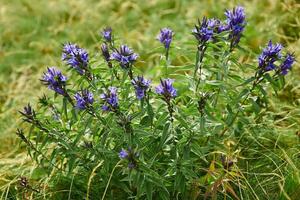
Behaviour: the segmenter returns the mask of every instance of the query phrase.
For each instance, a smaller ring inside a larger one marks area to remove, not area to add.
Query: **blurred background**
[[[140,54],[138,67],[150,68],[155,66],[155,60],[160,54],[154,50],[160,46],[155,38],[161,27],[171,27],[175,32],[174,47],[179,48],[193,39],[191,31],[198,18],[205,16],[224,19],[224,11],[238,5],[244,6],[247,14],[247,24],[244,37],[241,42],[240,46],[248,46],[258,54],[262,46],[266,44],[269,39],[283,43],[290,51],[294,51],[298,57],[300,46],[300,2],[295,0],[259,0],[237,1],[215,0],[97,0],[0,0],[0,185],[9,184],[12,178],[32,169],[32,164],[27,156],[24,148],[20,148],[19,141],[15,136],[16,128],[21,121],[17,111],[29,102],[34,103],[46,90],[39,81],[42,73],[48,66],[56,66],[63,68],[60,58],[62,44],[69,41],[77,44],[91,52],[95,52],[93,56],[97,56],[101,42],[99,33],[105,26],[111,26],[117,39],[127,44]],[[287,77],[287,89],[279,96],[280,106],[276,106],[277,111],[292,116],[294,124],[300,121],[300,77],[299,63],[295,64],[293,71]],[[299,124],[294,127],[292,131],[297,131]],[[176,58],[181,55],[172,55]]]

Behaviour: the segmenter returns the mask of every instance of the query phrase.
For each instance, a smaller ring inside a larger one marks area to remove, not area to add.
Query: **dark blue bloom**
[[[84,109],[88,108],[88,106],[92,105],[94,101],[94,99],[93,94],[86,89],[84,90],[83,90],[79,92],[77,92],[74,96],[74,97],[76,101],[76,108],[81,109],[81,110]]]
[[[120,50],[115,50],[111,55],[110,59],[118,61],[121,67],[124,68],[129,68],[131,64],[133,64],[136,60],[138,56],[137,54],[132,51],[129,47],[125,45],[121,45],[119,49]]]
[[[62,56],[62,60],[66,62],[66,64],[67,64],[75,69],[82,75],[87,71],[88,61],[89,63],[89,57],[87,51],[84,49],[79,47],[75,44],[68,43],[64,45],[63,50]]]
[[[146,91],[149,89],[151,81],[146,79],[145,80],[143,76],[138,76],[132,80],[132,83],[136,91],[136,96],[140,101],[143,97],[144,98]]]
[[[282,75],[286,75],[290,69],[291,69],[294,62],[295,62],[295,58],[293,54],[288,53],[285,57],[285,59],[281,65],[280,67],[281,73]]]
[[[110,60],[110,54],[107,46],[104,42],[101,46],[101,49],[102,55],[106,62],[109,62]]]
[[[165,80],[161,80],[161,84],[156,87],[156,93],[162,95],[168,100],[177,96],[177,90],[173,87],[172,83],[173,85],[174,80],[170,79],[163,79]]]
[[[28,102],[28,105],[24,107],[24,110],[23,111],[19,111],[19,113],[23,115],[25,118],[23,120],[30,123],[33,122],[36,116],[34,109],[33,110],[29,103]]]
[[[128,162],[128,167],[129,169],[133,169],[136,168],[137,164],[137,160],[136,160],[139,156],[139,154],[135,152],[130,148],[127,149],[129,150],[126,150],[122,149],[119,153],[119,157],[122,159],[126,159]]]
[[[109,87],[108,92],[106,93],[101,94],[100,97],[100,98],[105,101],[103,102],[106,103],[102,106],[102,110],[107,111],[113,111],[117,109],[118,105],[117,88],[113,87]]]
[[[229,36],[230,41],[231,39],[231,48],[232,48],[238,44],[242,35],[242,33],[246,24],[245,19],[245,15],[244,8],[240,6],[239,6],[235,8],[234,7],[232,11],[228,10],[225,11],[225,14],[227,18],[226,23],[226,25],[220,28],[220,32],[222,30],[228,30],[230,31]]]
[[[195,27],[192,32],[192,33],[198,41],[200,45],[201,43],[202,45],[209,40],[211,40],[213,37],[214,32],[216,28],[220,23],[220,21],[216,19],[208,19],[205,17],[203,17],[202,21],[198,20],[198,25],[195,25]]]
[[[163,44],[166,49],[169,49],[170,47],[171,41],[172,43],[172,38],[174,33],[173,32],[170,28],[162,28],[160,31],[159,35],[157,37],[158,40]]]
[[[49,67],[46,73],[45,71],[44,74],[41,80],[44,84],[48,86],[49,89],[53,90],[59,94],[64,95],[66,95],[65,90],[64,88],[66,83],[67,79],[64,75],[62,75],[61,71],[58,70],[54,67]]]
[[[259,57],[258,60],[260,69],[263,71],[267,71],[274,70],[276,67],[275,62],[279,60],[281,57],[281,55],[282,45],[277,43],[277,44],[273,45],[271,39],[266,47],[264,48],[262,53]]]
[[[126,150],[122,149],[119,153],[119,157],[122,159],[126,159],[128,156],[128,152]]]
[[[136,167],[136,163],[131,161],[131,162],[128,163],[128,168],[130,169],[134,169]]]
[[[35,111],[34,111],[29,103],[28,104],[28,105],[24,107],[24,111],[22,113],[21,111],[19,112],[25,116],[34,116],[35,115]]]
[[[112,28],[111,27],[107,27],[103,29],[102,34],[102,35],[104,39],[105,40],[110,43],[111,41],[112,43]]]

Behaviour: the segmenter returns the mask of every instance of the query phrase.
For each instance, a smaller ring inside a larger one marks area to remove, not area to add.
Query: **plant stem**
[[[107,190],[111,181],[112,176],[115,170],[119,165],[122,160],[120,160],[114,167],[110,175],[108,182],[106,186],[103,194],[101,200],[104,200]]]

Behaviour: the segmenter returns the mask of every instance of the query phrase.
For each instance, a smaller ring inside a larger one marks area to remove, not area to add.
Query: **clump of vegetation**
[[[35,200],[40,198],[55,199],[69,198],[74,199],[93,199],[101,197],[105,199],[124,199],[128,198],[147,199],[196,199],[224,197],[230,199],[252,199],[263,197],[274,199],[282,197],[280,192],[284,184],[284,177],[295,176],[290,172],[286,161],[281,158],[283,154],[288,155],[274,135],[275,126],[266,110],[269,105],[268,91],[272,90],[276,93],[284,88],[286,75],[291,69],[296,58],[280,44],[269,41],[255,61],[244,61],[239,59],[237,52],[247,55],[254,54],[249,50],[238,45],[246,29],[247,23],[243,7],[237,7],[225,12],[226,20],[204,18],[197,23],[191,33],[195,38],[194,50],[195,54],[195,65],[172,66],[172,57],[173,41],[177,38],[171,28],[162,28],[157,37],[163,48],[160,64],[162,73],[150,78],[134,66],[139,57],[128,45],[118,43],[111,28],[105,28],[102,33],[101,60],[96,56],[92,56],[83,48],[71,43],[64,44],[62,52],[62,60],[68,67],[71,75],[67,76],[56,67],[49,67],[42,76],[41,82],[54,92],[54,97],[43,96],[35,108],[28,104],[21,113],[25,122],[30,125],[17,130],[17,134],[27,146],[29,154],[43,171],[49,175],[36,184],[32,184],[26,177],[22,177],[18,189],[20,196],[33,196]]]

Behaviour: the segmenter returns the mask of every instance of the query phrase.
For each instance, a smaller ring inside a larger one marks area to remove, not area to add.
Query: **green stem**
[[[105,196],[107,192],[107,190],[110,184],[113,174],[115,170],[119,165],[122,160],[120,160],[114,167],[110,175],[108,182],[106,186],[103,194],[101,200],[104,200]]]

